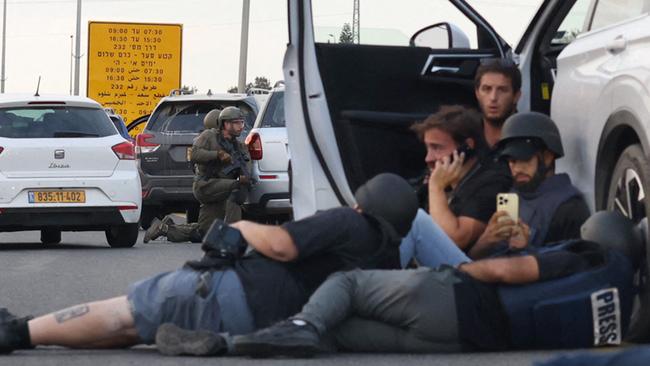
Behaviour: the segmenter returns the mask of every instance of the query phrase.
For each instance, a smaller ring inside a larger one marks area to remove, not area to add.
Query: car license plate
[[[28,197],[29,203],[85,203],[86,201],[85,191],[81,190],[61,190],[57,191],[28,191]]]
[[[191,157],[192,149],[193,148],[189,147],[186,150],[186,159],[187,161],[191,161]]]

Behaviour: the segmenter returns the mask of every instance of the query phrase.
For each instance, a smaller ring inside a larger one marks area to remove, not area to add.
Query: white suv
[[[55,244],[61,241],[61,231],[85,231],[98,230],[105,231],[108,244],[113,247],[132,247],[137,240],[141,201],[141,187],[136,164],[133,144],[120,135],[100,105],[88,98],[67,96],[38,96],[1,94],[0,99],[0,231],[40,230],[42,243]]]
[[[292,209],[290,200],[288,167],[289,163],[289,151],[284,109],[284,86],[277,86],[272,90],[268,99],[258,116],[252,129],[246,138],[246,142],[252,161],[252,177],[256,182],[251,188],[244,208],[249,216],[258,220],[270,222],[276,222],[285,221],[291,217]]]

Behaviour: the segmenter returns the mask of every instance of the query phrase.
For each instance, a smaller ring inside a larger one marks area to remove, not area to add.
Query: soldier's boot
[[[32,348],[27,322],[32,318],[30,317],[26,317],[20,318],[8,312],[6,308],[0,308],[0,354],[8,354],[17,349],[27,349]]]
[[[149,241],[154,240],[161,236],[166,236],[168,229],[170,224],[173,224],[173,221],[170,215],[167,215],[161,220],[154,218],[149,228],[146,230],[143,241],[144,243],[148,243]]]
[[[189,330],[183,329],[171,323],[164,323],[157,330],[155,339],[157,348],[160,353],[171,356],[185,355],[200,356],[214,356],[223,355],[227,352],[228,348],[226,340],[218,334],[207,330]]]

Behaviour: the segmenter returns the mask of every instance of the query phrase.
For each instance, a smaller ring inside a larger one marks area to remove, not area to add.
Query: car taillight
[[[245,142],[248,148],[249,153],[252,160],[261,160],[263,156],[262,144],[261,137],[259,133],[253,132],[247,136]]]
[[[154,152],[161,146],[158,144],[147,141],[155,136],[151,134],[138,134],[136,138],[136,151],[138,154]]]
[[[113,146],[112,149],[116,155],[120,160],[134,160],[135,158],[135,153],[133,144],[130,142],[124,142]]]

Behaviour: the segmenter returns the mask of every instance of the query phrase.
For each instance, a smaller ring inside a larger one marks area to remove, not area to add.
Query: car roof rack
[[[183,89],[172,89],[170,92],[169,96],[173,96],[188,95],[194,94],[191,90]]]
[[[259,95],[268,94],[272,91],[268,89],[258,88],[249,88],[246,92],[246,94],[250,95],[254,95],[257,94]]]

